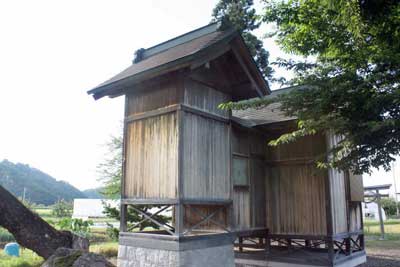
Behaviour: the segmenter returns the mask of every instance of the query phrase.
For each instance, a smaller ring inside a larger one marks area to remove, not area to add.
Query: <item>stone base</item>
[[[132,233],[121,233],[120,237],[118,257],[118,267],[179,267],[183,266],[200,267],[234,267],[234,259],[233,242],[234,236],[230,234],[218,234],[182,237],[154,234]]]

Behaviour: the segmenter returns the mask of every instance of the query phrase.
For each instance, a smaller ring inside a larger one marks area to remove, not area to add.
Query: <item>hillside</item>
[[[17,197],[22,197],[24,191],[24,187],[26,188],[26,192],[25,196],[28,201],[38,204],[52,205],[60,199],[70,201],[75,198],[86,198],[85,194],[84,194],[76,188],[64,181],[59,181],[47,174],[37,169],[33,168],[28,165],[19,163],[15,164],[7,160],[3,160],[0,164],[0,184]]]
[[[99,192],[103,189],[101,188],[94,188],[96,189],[91,189],[83,190],[82,192],[87,198],[94,199],[102,199],[105,197]]]

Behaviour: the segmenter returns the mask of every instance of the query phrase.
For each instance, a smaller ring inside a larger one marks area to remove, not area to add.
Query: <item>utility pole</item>
[[[26,187],[24,187],[23,195],[22,200],[23,203],[25,203],[26,193]]]
[[[400,216],[399,205],[398,195],[397,188],[397,184],[396,175],[395,162],[392,162],[392,166],[393,180],[395,196],[396,206],[396,214],[398,218]]]

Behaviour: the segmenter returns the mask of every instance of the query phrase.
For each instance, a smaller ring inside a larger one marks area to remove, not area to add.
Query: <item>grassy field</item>
[[[14,257],[8,256],[3,253],[4,252],[0,250],[0,267],[38,267],[42,264],[43,260],[42,258],[38,256],[33,252],[27,249],[22,249],[20,257]]]

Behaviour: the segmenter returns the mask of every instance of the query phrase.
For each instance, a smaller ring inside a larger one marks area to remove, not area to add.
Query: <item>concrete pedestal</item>
[[[231,234],[216,234],[208,235],[179,237],[166,235],[154,234],[132,233],[121,233],[120,236],[118,258],[118,267],[180,267],[184,266],[197,267],[234,267],[234,257],[233,244],[234,236]]]

